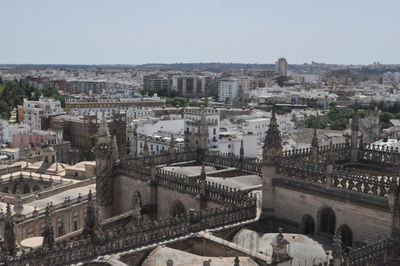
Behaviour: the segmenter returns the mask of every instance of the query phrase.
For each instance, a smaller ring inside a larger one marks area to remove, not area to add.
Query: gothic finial
[[[273,158],[279,157],[282,153],[281,138],[280,133],[277,122],[275,111],[273,108],[272,111],[269,127],[266,135],[264,140],[263,153],[263,158],[265,162],[270,162],[276,160]]]
[[[6,215],[9,216],[11,216],[11,208],[10,203],[7,203],[6,211]]]
[[[332,245],[332,255],[335,259],[336,256],[336,258],[341,256],[343,251],[340,228],[337,228],[335,233]]]
[[[205,180],[206,180],[206,174],[204,162],[203,161],[202,165],[200,179]]]
[[[98,129],[98,133],[97,134],[99,138],[98,141],[99,143],[103,143],[110,137],[108,125],[105,116],[105,112],[103,109],[101,121]]]
[[[149,151],[147,137],[145,137],[145,139],[143,149],[143,155],[144,157],[148,157],[149,155]]]
[[[317,134],[317,130],[318,129],[314,128],[314,131],[311,144],[312,147],[318,147],[318,141]]]
[[[359,122],[358,107],[358,103],[356,100],[354,108],[354,113],[351,125],[351,129],[354,131],[358,131],[359,129]]]
[[[241,140],[240,151],[240,158],[243,159],[244,155],[244,148],[243,139]]]
[[[173,135],[171,132],[170,143],[169,152],[172,153],[175,151],[175,140]]]

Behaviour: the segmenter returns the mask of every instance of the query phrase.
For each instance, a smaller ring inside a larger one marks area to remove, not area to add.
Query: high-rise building
[[[275,65],[275,72],[280,75],[283,76],[287,76],[288,66],[287,62],[285,58],[279,58]]]

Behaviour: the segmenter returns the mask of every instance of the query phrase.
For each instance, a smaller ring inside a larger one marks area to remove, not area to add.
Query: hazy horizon
[[[175,63],[209,63],[274,64],[279,57],[285,57],[289,64],[301,64],[315,62],[330,64],[355,65],[367,65],[377,61],[383,64],[399,64],[400,31],[397,18],[400,7],[400,1],[390,0],[377,1],[341,0],[331,2],[314,0],[302,1],[239,1],[217,0],[125,1],[112,2],[103,0],[72,1],[54,1],[46,0],[30,1],[3,1],[0,22],[3,26],[0,47],[0,64],[114,65],[170,64]]]

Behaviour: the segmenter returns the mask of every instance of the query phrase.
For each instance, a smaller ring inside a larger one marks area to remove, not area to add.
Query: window
[[[216,135],[216,128],[213,129],[213,134]]]
[[[74,231],[77,231],[78,229],[78,222],[79,221],[75,220],[74,219],[73,224]]]

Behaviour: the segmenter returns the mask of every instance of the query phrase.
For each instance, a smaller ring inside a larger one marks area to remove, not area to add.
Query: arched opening
[[[46,155],[44,159],[44,163],[49,163],[48,156]]]
[[[326,233],[332,235],[334,235],[336,226],[336,219],[335,214],[331,208],[326,208],[322,210],[320,216],[320,232]]]
[[[313,234],[315,231],[315,223],[313,218],[309,215],[304,215],[302,221],[302,233],[308,235]]]
[[[353,243],[353,236],[352,231],[349,226],[345,225],[341,225],[339,228],[340,232],[341,240],[343,248],[347,249],[352,247]]]
[[[16,194],[17,189],[18,185],[17,184],[13,186],[12,193],[15,194]]]
[[[4,187],[3,189],[3,193],[9,193],[9,187]]]
[[[56,156],[52,155],[52,163],[56,162],[55,161],[55,157]]]
[[[30,192],[30,188],[29,184],[24,184],[23,189],[23,194],[31,193]]]
[[[177,201],[173,204],[172,205],[170,211],[171,216],[176,217],[187,214],[184,206],[181,201]]]
[[[33,191],[39,191],[40,189],[41,188],[37,185],[34,185],[33,187]]]

